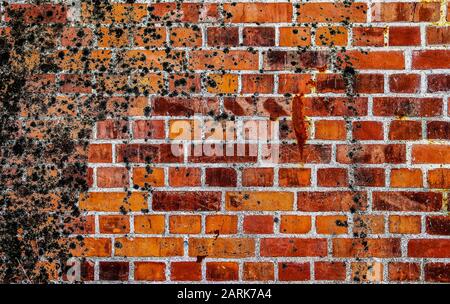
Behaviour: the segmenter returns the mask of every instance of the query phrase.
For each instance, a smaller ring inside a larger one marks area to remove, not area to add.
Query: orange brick
[[[259,54],[247,51],[234,50],[226,52],[218,50],[218,51],[201,50],[197,51],[192,51],[190,58],[190,68],[197,70],[258,70],[258,55]]]
[[[143,193],[134,192],[129,196],[124,192],[91,192],[86,195],[82,196],[80,200],[80,208],[89,211],[103,211],[118,212],[122,208],[126,210],[136,211],[140,211],[148,208],[147,199],[147,194]]]
[[[207,280],[212,281],[235,281],[239,279],[239,264],[235,262],[207,262],[206,265],[206,276]]]
[[[286,215],[285,215],[281,215],[280,232],[283,233],[287,233],[302,234],[307,233],[311,231],[311,217],[309,216]]]
[[[119,48],[128,46],[129,42],[129,37],[128,39],[129,34],[127,29],[122,28],[118,27],[99,27],[96,31],[97,41],[99,47],[112,47]]]
[[[343,27],[319,27],[316,31],[315,35],[316,39],[316,44],[320,46],[331,46],[335,45],[339,46],[343,46],[347,45],[348,37],[347,30]]]
[[[378,262],[355,262],[351,264],[351,277],[352,281],[357,282],[381,282],[383,279],[383,264]]]
[[[366,235],[369,234],[380,234],[384,233],[385,229],[384,222],[384,217],[377,215],[356,215],[353,219],[353,233],[362,234]]]
[[[277,22],[292,22],[292,16],[293,8],[291,3],[235,3],[231,4],[227,3],[224,6],[225,15],[227,16],[226,21],[236,23],[254,23]]]
[[[191,238],[189,241],[189,256],[194,257],[205,256],[209,257],[224,258],[238,258],[251,257],[255,255],[255,243],[253,239],[245,238]]]
[[[311,169],[295,168],[280,168],[279,173],[279,185],[283,187],[308,187],[311,183]]]
[[[166,280],[165,271],[166,266],[165,263],[157,262],[134,262],[134,279],[140,281],[162,281]]]
[[[169,168],[169,184],[173,187],[196,186],[201,186],[201,172],[200,168],[193,168],[179,167],[174,168]]]
[[[135,46],[142,47],[162,47],[166,39],[166,32],[165,28],[161,27],[147,27],[145,28],[139,28],[133,31],[134,35],[134,42]]]
[[[207,76],[206,83],[207,91],[210,93],[217,93],[215,94],[221,93],[226,94],[237,93],[238,87],[238,75],[230,74],[211,74]]]
[[[267,262],[245,262],[243,272],[244,270],[243,276],[243,280],[248,281],[269,281],[274,279],[274,267],[273,263]]]
[[[193,262],[172,262],[171,265],[171,280],[178,281],[199,281],[203,278],[202,277],[201,263]]]
[[[181,27],[172,28],[171,31],[170,39],[172,46],[177,47],[197,47],[202,45],[202,36],[200,28],[195,26],[193,27],[185,27],[181,28]]]
[[[293,193],[283,192],[226,192],[226,209],[232,211],[244,211],[248,210],[271,211],[292,210],[294,198]]]
[[[237,216],[231,215],[211,215],[206,217],[206,234],[237,234],[237,222],[238,220]]]
[[[399,216],[393,215],[389,217],[389,229],[391,233],[406,234],[417,234],[421,232],[421,220],[420,216]]]
[[[311,43],[311,33],[310,28],[306,27],[280,27],[279,30],[280,41],[279,42],[280,46],[284,47],[301,46],[309,46]]]
[[[160,187],[164,186],[165,182],[164,177],[164,169],[160,168],[146,167],[138,167],[133,169],[133,178],[132,178],[134,185],[144,188],[153,187]]]
[[[83,20],[87,22],[100,23],[135,23],[140,22],[146,17],[148,13],[146,4],[134,4],[116,3],[110,4],[106,2],[101,4],[82,3],[82,11],[81,16]]]
[[[182,256],[184,251],[183,240],[182,238],[156,238],[115,238],[115,255],[119,257],[159,257],[178,256]]]
[[[433,188],[437,188],[446,189],[450,188],[450,169],[433,169],[428,171],[428,182],[430,187]]]
[[[272,168],[246,168],[243,170],[242,177],[242,185],[245,186],[269,186],[273,185],[273,178],[274,174]]]
[[[99,219],[100,233],[111,234],[123,234],[128,233],[130,229],[129,218],[128,216],[116,215],[112,215],[110,216],[100,216]]]
[[[316,229],[317,233],[322,234],[346,234],[348,231],[348,226],[347,217],[345,216],[317,216],[316,219]]]
[[[344,140],[346,137],[346,130],[345,121],[335,120],[321,120],[315,122],[315,135],[316,139],[329,140]]]
[[[75,242],[77,245],[75,249],[71,250],[71,252],[74,256],[81,257],[110,257],[112,252],[112,246],[111,239],[107,238],[84,238],[82,242]]]
[[[404,188],[421,187],[423,186],[422,177],[422,171],[419,169],[392,169],[391,172],[391,181],[390,183],[391,187],[395,187],[399,188],[404,187]]]
[[[170,233],[177,234],[197,234],[201,232],[201,217],[199,216],[176,216],[174,215],[170,217],[169,221]]]
[[[160,234],[164,233],[165,229],[165,219],[164,215],[136,215],[134,218],[134,227],[135,233],[144,234]]]
[[[350,22],[366,22],[367,16],[367,6],[365,3],[357,2],[352,3],[349,5],[342,3],[336,2],[338,3],[301,3],[299,10],[299,14],[297,18],[297,22],[340,22],[344,20],[348,20]]]

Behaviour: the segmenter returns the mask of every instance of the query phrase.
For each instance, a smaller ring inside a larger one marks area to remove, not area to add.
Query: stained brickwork
[[[449,6],[446,1],[236,1],[117,1],[69,1],[43,5],[10,4],[9,9],[24,9],[28,22],[58,23],[63,27],[54,56],[60,70],[37,75],[33,88],[55,90],[57,98],[71,101],[101,95],[110,109],[127,109],[121,117],[106,117],[95,123],[88,153],[88,179],[90,190],[79,200],[83,221],[84,248],[74,252],[87,258],[83,266],[83,280],[89,281],[170,282],[178,281],[335,282],[450,282],[450,218],[447,214],[450,183],[450,112],[448,99],[450,62]]]

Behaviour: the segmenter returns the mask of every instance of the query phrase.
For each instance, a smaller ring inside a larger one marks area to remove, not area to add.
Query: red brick
[[[368,257],[377,257],[381,258],[392,257],[401,257],[400,239],[333,239],[333,257],[357,257],[361,258]]]
[[[89,28],[64,27],[61,37],[61,45],[67,47],[72,47],[91,46],[93,42],[93,34],[91,29]]]
[[[237,281],[239,278],[239,265],[234,262],[207,262],[206,265],[206,276],[207,280],[214,281]]]
[[[442,201],[442,194],[438,193],[428,192],[408,192],[403,191],[399,192],[373,192],[373,206],[374,210],[397,211],[426,211],[424,212],[438,211],[441,209]]]
[[[450,27],[448,26],[444,26],[440,27],[427,27],[426,34],[427,40],[427,44],[430,45],[437,45],[441,44],[443,45],[450,44]]]
[[[378,2],[372,4],[372,21],[375,22],[434,22],[439,20],[439,14],[440,6],[438,2],[424,3],[412,3],[402,2],[384,3]]]
[[[275,28],[271,27],[245,27],[243,30],[243,41],[244,45],[249,46],[275,46]]]
[[[408,256],[411,257],[434,258],[446,258],[450,257],[450,239],[411,239],[408,243]]]
[[[380,47],[384,46],[384,36],[387,29],[380,27],[353,27],[353,44],[356,46],[369,46]]]
[[[406,149],[405,145],[399,144],[389,144],[385,145],[381,144],[369,144],[365,145],[337,145],[337,162],[345,164],[355,163],[376,164],[390,163],[394,164],[405,163],[406,161]]]
[[[359,140],[383,140],[384,137],[383,132],[383,126],[382,122],[372,121],[357,121],[352,123],[352,126],[353,138]]]
[[[120,144],[116,146],[117,163],[118,162],[148,163],[151,162],[156,163],[180,163],[183,159],[183,151],[179,145],[163,144]]]
[[[260,248],[260,252],[261,256],[276,257],[306,257],[310,256],[317,257],[321,257],[326,256],[327,252],[327,245],[325,239],[317,239],[283,238],[265,238],[261,239]]]
[[[88,155],[88,161],[91,163],[111,163],[112,161],[112,145],[110,144],[92,144],[89,146]]]
[[[126,187],[129,183],[129,176],[127,168],[106,168],[102,167],[97,169],[97,186],[100,188],[113,188]]]
[[[274,83],[274,79],[272,75],[256,74],[243,74],[242,77],[242,93],[249,93],[256,94],[254,93],[265,94],[269,94],[273,92]]]
[[[406,27],[389,27],[389,46],[417,46],[421,44],[421,36],[419,27],[413,27],[410,26]]]
[[[396,93],[418,93],[420,90],[420,81],[421,79],[420,75],[416,74],[394,74],[389,76],[389,83],[390,91]]]
[[[392,262],[394,263],[389,263],[389,269],[388,267],[389,276],[389,280],[394,281],[418,281],[420,277],[420,267],[418,264],[414,263],[408,263]]]
[[[350,81],[345,81],[342,75],[336,74],[317,74],[316,87],[317,92],[321,92],[325,93],[329,92],[336,93],[344,93],[350,89],[356,92],[361,93],[384,93],[384,76],[380,74],[358,74]],[[351,83],[351,88],[349,87]]]
[[[390,186],[396,188],[417,188],[423,186],[422,175],[422,171],[419,169],[391,169],[391,177]]]
[[[201,263],[191,262],[172,262],[171,265],[171,280],[176,281],[200,281],[202,278]]]
[[[316,219],[316,232],[319,234],[331,234],[335,235],[340,234],[346,234],[348,231],[348,224],[347,217],[345,216],[337,216],[332,215],[328,216],[317,216]]]
[[[311,92],[311,76],[306,74],[280,74],[279,77],[279,87],[278,92],[282,94],[286,93],[295,94],[305,94]]]
[[[233,215],[211,215],[206,217],[206,225],[205,234],[214,234],[218,235],[223,234],[237,234],[237,228],[238,220],[237,216]]]
[[[175,234],[199,234],[201,231],[201,216],[197,215],[172,215],[169,219],[169,227],[170,233]]]
[[[319,168],[317,171],[317,182],[318,186],[325,187],[347,187],[348,185],[348,178],[347,169],[341,168]]]
[[[315,278],[317,280],[326,280],[341,281],[345,280],[346,276],[346,267],[345,263],[341,262],[315,262],[314,266]]]
[[[209,46],[235,46],[239,44],[239,34],[238,27],[208,27],[207,31],[208,43]]]
[[[133,138],[138,139],[165,139],[165,130],[164,121],[160,120],[138,120],[133,123]]]
[[[429,186],[430,188],[434,188],[445,189],[450,188],[450,169],[433,169],[428,171],[428,180]]]
[[[450,68],[450,51],[446,50],[420,50],[416,51],[413,51],[412,56],[412,68],[420,70],[439,69],[446,69]]]
[[[245,186],[258,186],[262,187],[267,186],[272,186],[273,184],[274,173],[272,168],[245,168],[242,173],[242,185]]]
[[[418,140],[422,139],[422,123],[419,121],[396,120],[391,122],[389,132],[389,139],[394,140]]]
[[[254,216],[248,215],[250,216],[245,216],[243,224],[243,228],[245,233],[252,234],[268,234],[273,233],[274,227],[274,221],[272,216]]]
[[[128,132],[128,124],[126,121],[120,120],[115,120],[109,119],[111,120],[106,120],[97,122],[97,138],[100,139],[125,139],[129,137]]]
[[[445,139],[450,140],[450,122],[442,121],[430,121],[432,122],[427,122],[427,138],[430,139]]]
[[[450,264],[448,263],[427,263],[425,266],[425,280],[429,282],[436,282],[449,283],[450,281]]]
[[[426,231],[428,234],[435,235],[450,235],[450,217],[448,216],[428,216],[426,219]]]
[[[349,57],[354,68],[358,69],[369,70],[389,69],[390,70],[403,70],[405,67],[405,60],[403,52],[397,51],[372,51],[368,52],[352,51],[347,51],[345,55]]]
[[[163,211],[215,211],[219,210],[220,206],[220,192],[159,192],[153,192],[153,209]]]
[[[310,279],[310,264],[308,263],[281,262],[280,262],[278,265],[278,277],[280,281],[306,281]]]
[[[329,192],[300,192],[297,194],[298,198],[298,203],[297,203],[299,211],[348,211],[357,209],[358,210],[364,210],[367,205],[367,195],[363,192],[356,192],[354,193],[346,191],[331,191]]]
[[[205,173],[206,171],[206,178],[205,183],[207,186],[218,187],[232,187],[236,186],[237,182],[237,175],[236,171],[232,168],[206,168]]]
[[[434,93],[437,92],[443,92],[450,91],[450,75],[442,74],[436,74],[434,75],[428,75],[427,79],[428,85],[428,92]]]
[[[67,23],[67,9],[65,5],[57,4],[10,4],[6,10],[5,21],[10,21],[11,19],[18,20],[19,18],[23,22],[28,24],[35,23]]]
[[[427,117],[438,116],[442,114],[442,100],[438,98],[413,98],[391,97],[375,97],[374,100],[373,111],[375,116],[390,116]]]
[[[127,262],[99,262],[99,276],[100,280],[111,281],[126,281],[128,280],[129,270],[129,263]]]

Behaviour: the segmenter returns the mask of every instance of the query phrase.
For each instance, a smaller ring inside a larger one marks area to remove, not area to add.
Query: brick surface
[[[79,200],[83,221],[72,223],[72,235],[84,235],[84,249],[75,247],[74,255],[87,257],[93,266],[85,271],[89,281],[198,282],[450,282],[450,220],[447,214],[450,184],[450,107],[449,103],[450,31],[439,1],[358,1],[344,2],[302,1],[229,1],[213,0],[188,2],[124,1],[84,2],[77,14],[60,3],[35,5],[15,4],[3,15],[4,25],[22,11],[25,23],[55,25],[61,30],[54,42],[57,47],[45,54],[35,54],[26,62],[37,70],[26,80],[28,90],[47,100],[49,115],[41,121],[23,111],[23,127],[31,138],[43,139],[55,117],[80,115],[82,105],[90,104],[86,111],[93,112],[106,108],[118,115],[100,115],[91,129],[86,156],[88,190]],[[55,66],[42,73],[38,58],[47,56]],[[71,129],[75,140],[80,134]]]

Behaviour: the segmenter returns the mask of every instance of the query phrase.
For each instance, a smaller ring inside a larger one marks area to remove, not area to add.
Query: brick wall
[[[85,281],[214,281],[391,282],[404,281],[450,282],[450,219],[447,214],[450,183],[450,125],[448,101],[450,58],[449,6],[446,1],[370,1],[335,3],[331,1],[211,1],[117,3],[74,1],[81,5],[25,6],[26,18],[40,22],[61,23],[64,30],[58,40],[58,55],[61,72],[45,76],[57,87],[57,97],[78,100],[94,94],[105,96],[112,110],[127,105],[124,116],[99,120],[95,125],[89,149],[89,174],[90,192],[80,200],[84,221],[84,250],[77,253],[86,257],[83,272]],[[195,147],[204,147],[206,139],[228,144],[231,152],[225,155],[194,154]],[[256,138],[247,137],[245,127],[258,121],[269,124],[270,142],[262,141],[264,127],[259,128]],[[266,147],[274,147],[278,157],[274,162],[266,161]],[[237,154],[238,147],[245,148],[245,154]]]

